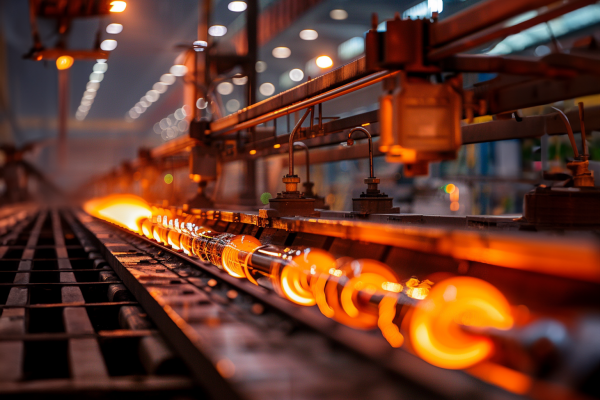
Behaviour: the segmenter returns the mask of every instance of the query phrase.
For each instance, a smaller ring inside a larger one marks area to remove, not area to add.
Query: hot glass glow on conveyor
[[[279,295],[301,306],[317,306],[324,315],[352,328],[368,330],[378,328],[393,348],[403,346],[431,364],[448,369],[466,369],[487,359],[494,353],[494,342],[483,334],[476,334],[462,327],[509,329],[514,325],[510,305],[501,292],[487,282],[471,277],[453,277],[434,284],[428,280],[420,281],[415,278],[402,279],[387,265],[376,260],[345,257],[336,260],[329,252],[316,248],[304,247],[298,248],[264,245],[253,236],[219,232],[201,225],[199,216],[189,214],[173,215],[171,210],[148,206],[142,199],[129,195],[113,195],[106,198],[91,200],[83,208],[91,215],[116,224],[222,269],[235,278],[246,279],[257,285],[261,279],[270,281]],[[402,320],[402,327],[408,334],[407,344],[398,323],[397,306],[412,305]]]

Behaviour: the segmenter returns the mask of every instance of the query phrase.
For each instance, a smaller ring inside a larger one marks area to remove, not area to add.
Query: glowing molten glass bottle
[[[410,339],[416,353],[427,362],[440,367],[451,369],[463,369],[473,365],[489,357],[493,351],[493,343],[488,338],[466,332],[461,326],[474,326],[484,328],[508,329],[512,327],[513,321],[509,304],[501,292],[487,282],[471,277],[453,277],[437,284],[430,292],[427,298],[416,307],[410,321]]]

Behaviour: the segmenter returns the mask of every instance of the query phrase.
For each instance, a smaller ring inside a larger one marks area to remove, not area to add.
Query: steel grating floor
[[[142,309],[90,243],[80,241],[73,231],[73,219],[69,213],[54,210],[29,211],[19,219],[1,222],[0,226],[12,225],[5,235],[0,237],[0,371],[0,398],[26,396],[38,393],[77,397],[93,393],[95,397],[126,398],[133,392],[149,398],[202,398],[204,392],[194,385],[184,364],[170,349]]]

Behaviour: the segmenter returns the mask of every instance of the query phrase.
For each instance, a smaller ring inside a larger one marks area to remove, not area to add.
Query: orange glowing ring
[[[223,252],[222,258],[223,268],[228,274],[236,278],[242,278],[246,277],[244,270],[244,268],[247,263],[248,256],[261,245],[260,241],[254,237],[249,235],[238,235],[231,240],[226,246]],[[244,257],[241,260],[240,257]]]
[[[153,239],[153,224],[150,218],[146,218],[142,223],[141,231],[143,235],[150,239]]]
[[[160,241],[162,244],[166,245],[170,244],[168,242],[168,237],[169,229],[168,227],[163,225],[164,226],[160,226],[158,230]]]
[[[181,233],[176,230],[172,228],[168,230],[167,237],[167,242],[173,249],[177,250],[181,250]]]
[[[358,300],[358,294],[361,290],[364,293],[386,293],[385,287],[392,283],[398,283],[399,279],[389,266],[375,260],[367,259],[350,261],[338,269],[342,271],[342,277],[338,280],[330,280],[325,287],[325,293],[327,304],[333,311],[332,318],[346,325],[359,329],[372,329],[378,326],[379,310],[377,306]]]
[[[317,281],[318,277],[328,272],[331,268],[335,268],[335,260],[333,256],[326,251],[319,249],[306,248],[302,250],[291,250],[286,254],[291,258],[291,262],[283,266],[279,275],[279,283],[282,294],[291,301],[297,304],[307,306],[311,306],[316,304],[315,296],[312,287]]]
[[[490,339],[466,332],[460,326],[465,325],[484,327],[491,327],[504,330],[512,328],[513,322],[510,305],[502,293],[489,283],[473,277],[453,277],[436,284],[425,299],[415,308],[410,321],[410,339],[415,352],[426,361],[439,367],[450,369],[464,369],[485,360],[493,353],[494,347]]]
[[[190,233],[182,233],[181,236],[180,240],[181,248],[184,252],[186,254],[189,256],[193,255],[192,254],[192,248],[193,238]]]

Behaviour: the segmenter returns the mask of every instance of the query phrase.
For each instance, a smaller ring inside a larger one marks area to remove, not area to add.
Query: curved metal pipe
[[[349,132],[347,144],[350,146],[353,145],[354,141],[352,138],[352,134],[356,131],[360,131],[364,133],[365,133],[368,138],[369,150],[369,156],[370,174],[369,178],[375,178],[374,174],[373,161],[373,150],[372,137],[368,130],[362,127],[355,127]]]
[[[292,176],[294,175],[293,171],[294,167],[293,161],[294,162],[293,156],[294,140],[295,133],[298,131],[310,112],[311,112],[311,108],[307,108],[304,114],[295,126],[290,135],[289,140],[289,172],[288,176]]]
[[[550,107],[555,110],[559,113],[559,116],[565,124],[570,142],[573,149],[574,154],[575,158],[579,158],[579,153],[576,144],[573,132],[569,121],[563,111],[555,107]]]
[[[294,142],[294,147],[298,147],[304,150],[305,150],[306,158],[306,182],[310,182],[310,172],[309,155],[309,151],[308,147],[305,143],[301,142]]]

